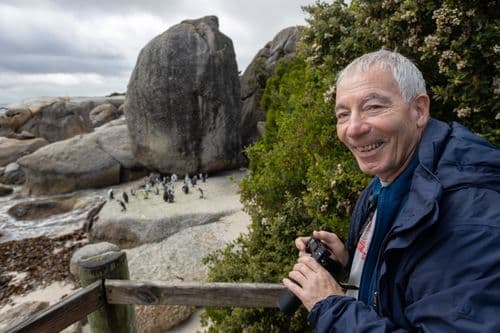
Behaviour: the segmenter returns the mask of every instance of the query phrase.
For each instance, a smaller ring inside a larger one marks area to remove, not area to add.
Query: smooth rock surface
[[[33,194],[47,194],[66,193],[81,189],[107,187],[127,180],[128,170],[142,169],[142,165],[136,162],[131,150],[128,129],[126,125],[118,125],[99,129],[92,133],[57,142],[44,147],[29,155],[17,160],[26,174],[25,192]]]
[[[27,155],[48,144],[48,141],[42,138],[31,139],[25,140],[12,139],[4,137],[0,137],[0,166],[4,166],[12,162],[14,162],[19,158],[23,156]]]
[[[208,16],[195,20],[186,20],[172,27],[149,42],[141,51],[128,85],[124,110],[130,131],[134,154],[143,165],[159,172],[185,174],[183,173],[212,172],[234,168],[241,162],[240,115],[241,108],[238,72],[232,41],[219,31],[218,19],[214,16]]]

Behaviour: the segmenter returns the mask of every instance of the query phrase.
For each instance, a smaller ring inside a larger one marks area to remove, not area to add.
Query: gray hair
[[[345,76],[355,70],[365,71],[372,66],[376,66],[383,70],[388,69],[392,72],[393,76],[399,87],[400,92],[403,98],[406,102],[410,102],[414,97],[422,93],[426,93],[426,85],[421,72],[413,62],[399,53],[386,50],[377,51],[365,54],[355,59],[339,73],[336,83],[337,88]]]

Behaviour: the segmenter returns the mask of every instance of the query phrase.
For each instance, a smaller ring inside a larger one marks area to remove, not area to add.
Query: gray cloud
[[[150,40],[180,21],[210,15],[218,15],[221,31],[233,40],[240,70],[244,70],[255,54],[280,30],[290,25],[305,24],[304,15],[299,7],[313,2],[313,0],[257,0],[251,1],[205,0],[143,0],[139,1],[125,0],[88,0],[84,1],[48,0],[0,0],[0,104],[14,102],[28,97],[40,95],[65,95],[69,94],[84,95],[106,94],[113,91],[124,91],[140,49]]]

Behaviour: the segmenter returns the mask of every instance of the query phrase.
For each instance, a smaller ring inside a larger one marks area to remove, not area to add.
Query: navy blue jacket
[[[419,146],[419,164],[414,173],[409,197],[384,240],[377,266],[377,281],[374,293],[374,304],[367,305],[353,298],[344,296],[331,296],[317,303],[309,313],[308,320],[317,332],[496,332],[500,332],[500,150],[456,123],[449,125],[431,118],[425,130]],[[367,214],[367,200],[373,181],[359,198],[352,216],[350,232],[347,245],[351,260]]]

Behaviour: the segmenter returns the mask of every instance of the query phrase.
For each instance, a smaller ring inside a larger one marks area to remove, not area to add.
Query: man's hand
[[[348,262],[348,253],[346,248],[344,244],[336,234],[324,231],[314,231],[312,236],[323,242],[326,246],[332,250],[332,259],[337,261],[341,263],[345,267]],[[295,240],[295,244],[299,252],[299,256],[302,256],[306,254],[306,248],[308,240],[312,237],[299,237]]]
[[[331,295],[345,295],[345,293],[329,272],[325,269],[313,258],[309,255],[303,255],[299,257],[297,264],[294,265],[293,269],[288,275],[290,279],[285,278],[283,281],[284,285],[294,294],[299,298],[309,312],[311,310],[315,303]]]

